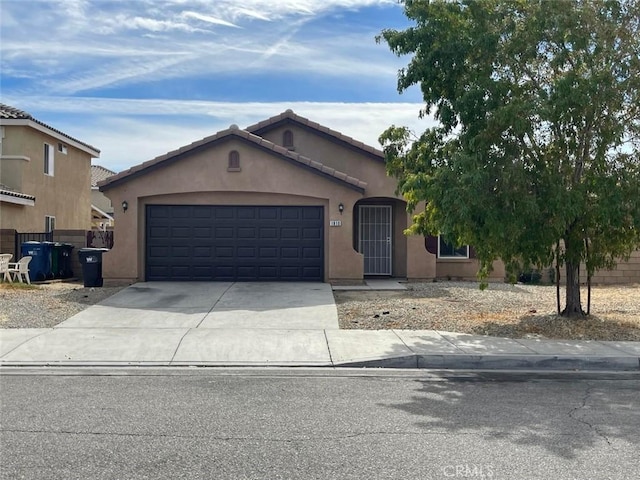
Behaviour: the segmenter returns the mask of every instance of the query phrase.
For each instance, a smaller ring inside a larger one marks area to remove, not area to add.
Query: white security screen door
[[[364,275],[392,275],[392,210],[391,206],[377,205],[361,205],[359,208],[359,252],[364,255]]]

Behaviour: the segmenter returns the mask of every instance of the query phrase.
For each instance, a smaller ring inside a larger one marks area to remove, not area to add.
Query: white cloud
[[[373,36],[376,32],[330,32],[306,27],[309,22],[329,13],[375,5],[394,5],[392,0],[219,0],[215,2],[197,0],[183,1],[177,0],[122,2],[98,2],[86,0],[69,2],[37,4],[48,8],[27,8],[30,2],[10,2],[3,6],[4,20],[0,20],[2,47],[1,69],[5,73],[15,73],[24,79],[31,70],[33,92],[55,87],[55,91],[70,94],[103,87],[134,85],[170,79],[234,72],[253,75],[258,68],[262,72],[285,72],[298,75],[359,76],[370,77],[395,75],[399,62],[387,49],[374,45]],[[42,76],[49,76],[51,80],[40,84]],[[22,19],[18,24],[14,21],[20,14]]]
[[[209,15],[205,15],[195,12],[187,11],[181,12],[181,17],[186,18],[191,18],[203,21],[204,22],[213,24],[226,26],[230,27],[239,28],[238,26],[232,23]]]

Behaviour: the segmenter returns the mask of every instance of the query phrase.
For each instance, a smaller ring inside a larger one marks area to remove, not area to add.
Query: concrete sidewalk
[[[597,370],[640,370],[640,342],[615,342],[536,340],[518,340],[432,331],[384,330],[379,331],[323,329],[208,328],[202,325],[196,328],[100,328],[0,329],[0,366],[298,366],[448,369],[510,369]]]
[[[43,329],[0,329],[0,366],[37,366],[41,365],[82,366],[108,365],[121,366],[281,366],[365,367],[455,369],[527,369],[640,370],[640,342],[615,342],[536,340],[518,340],[433,331],[381,330],[340,330],[336,305],[330,285],[322,283],[142,282],[126,288],[96,305],[91,306],[53,328]],[[398,281],[367,284],[366,288],[405,288]]]

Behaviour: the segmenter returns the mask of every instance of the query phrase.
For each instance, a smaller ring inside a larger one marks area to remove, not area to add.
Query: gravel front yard
[[[81,282],[55,282],[51,283],[28,286],[21,284],[0,284],[0,328],[45,328],[52,327],[90,306],[99,302],[125,288],[128,284],[95,288],[85,288]]]
[[[579,320],[571,320],[556,316],[556,286],[550,286],[492,283],[487,290],[481,291],[475,282],[438,282],[434,283],[409,283],[407,291],[334,291],[342,329],[428,329],[515,338],[544,338],[588,340],[623,340],[640,341],[640,285],[592,287],[591,317]],[[583,306],[586,310],[587,291],[585,287],[582,292]],[[565,301],[563,288],[561,294],[561,303]]]
[[[342,329],[429,329],[516,338],[528,337],[587,340],[623,340],[640,341],[640,285],[608,287],[594,287],[592,291],[592,317],[581,320],[568,320],[555,316],[555,286],[514,285],[494,283],[486,291],[480,291],[477,284],[472,282],[439,282],[435,283],[410,283],[406,291],[334,291]],[[127,283],[99,288],[85,288],[80,282],[56,282],[28,287],[12,284],[0,284],[0,328],[41,328],[52,327],[91,305],[95,304],[125,288]],[[586,289],[583,290],[583,301],[586,308]]]

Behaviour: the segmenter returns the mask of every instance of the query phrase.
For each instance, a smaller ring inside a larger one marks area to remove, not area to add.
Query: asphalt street
[[[471,478],[498,479],[638,479],[640,440],[640,378],[637,373],[546,373],[430,372],[375,370],[252,369],[5,369],[0,370],[1,444],[1,478],[12,479],[424,479]]]

